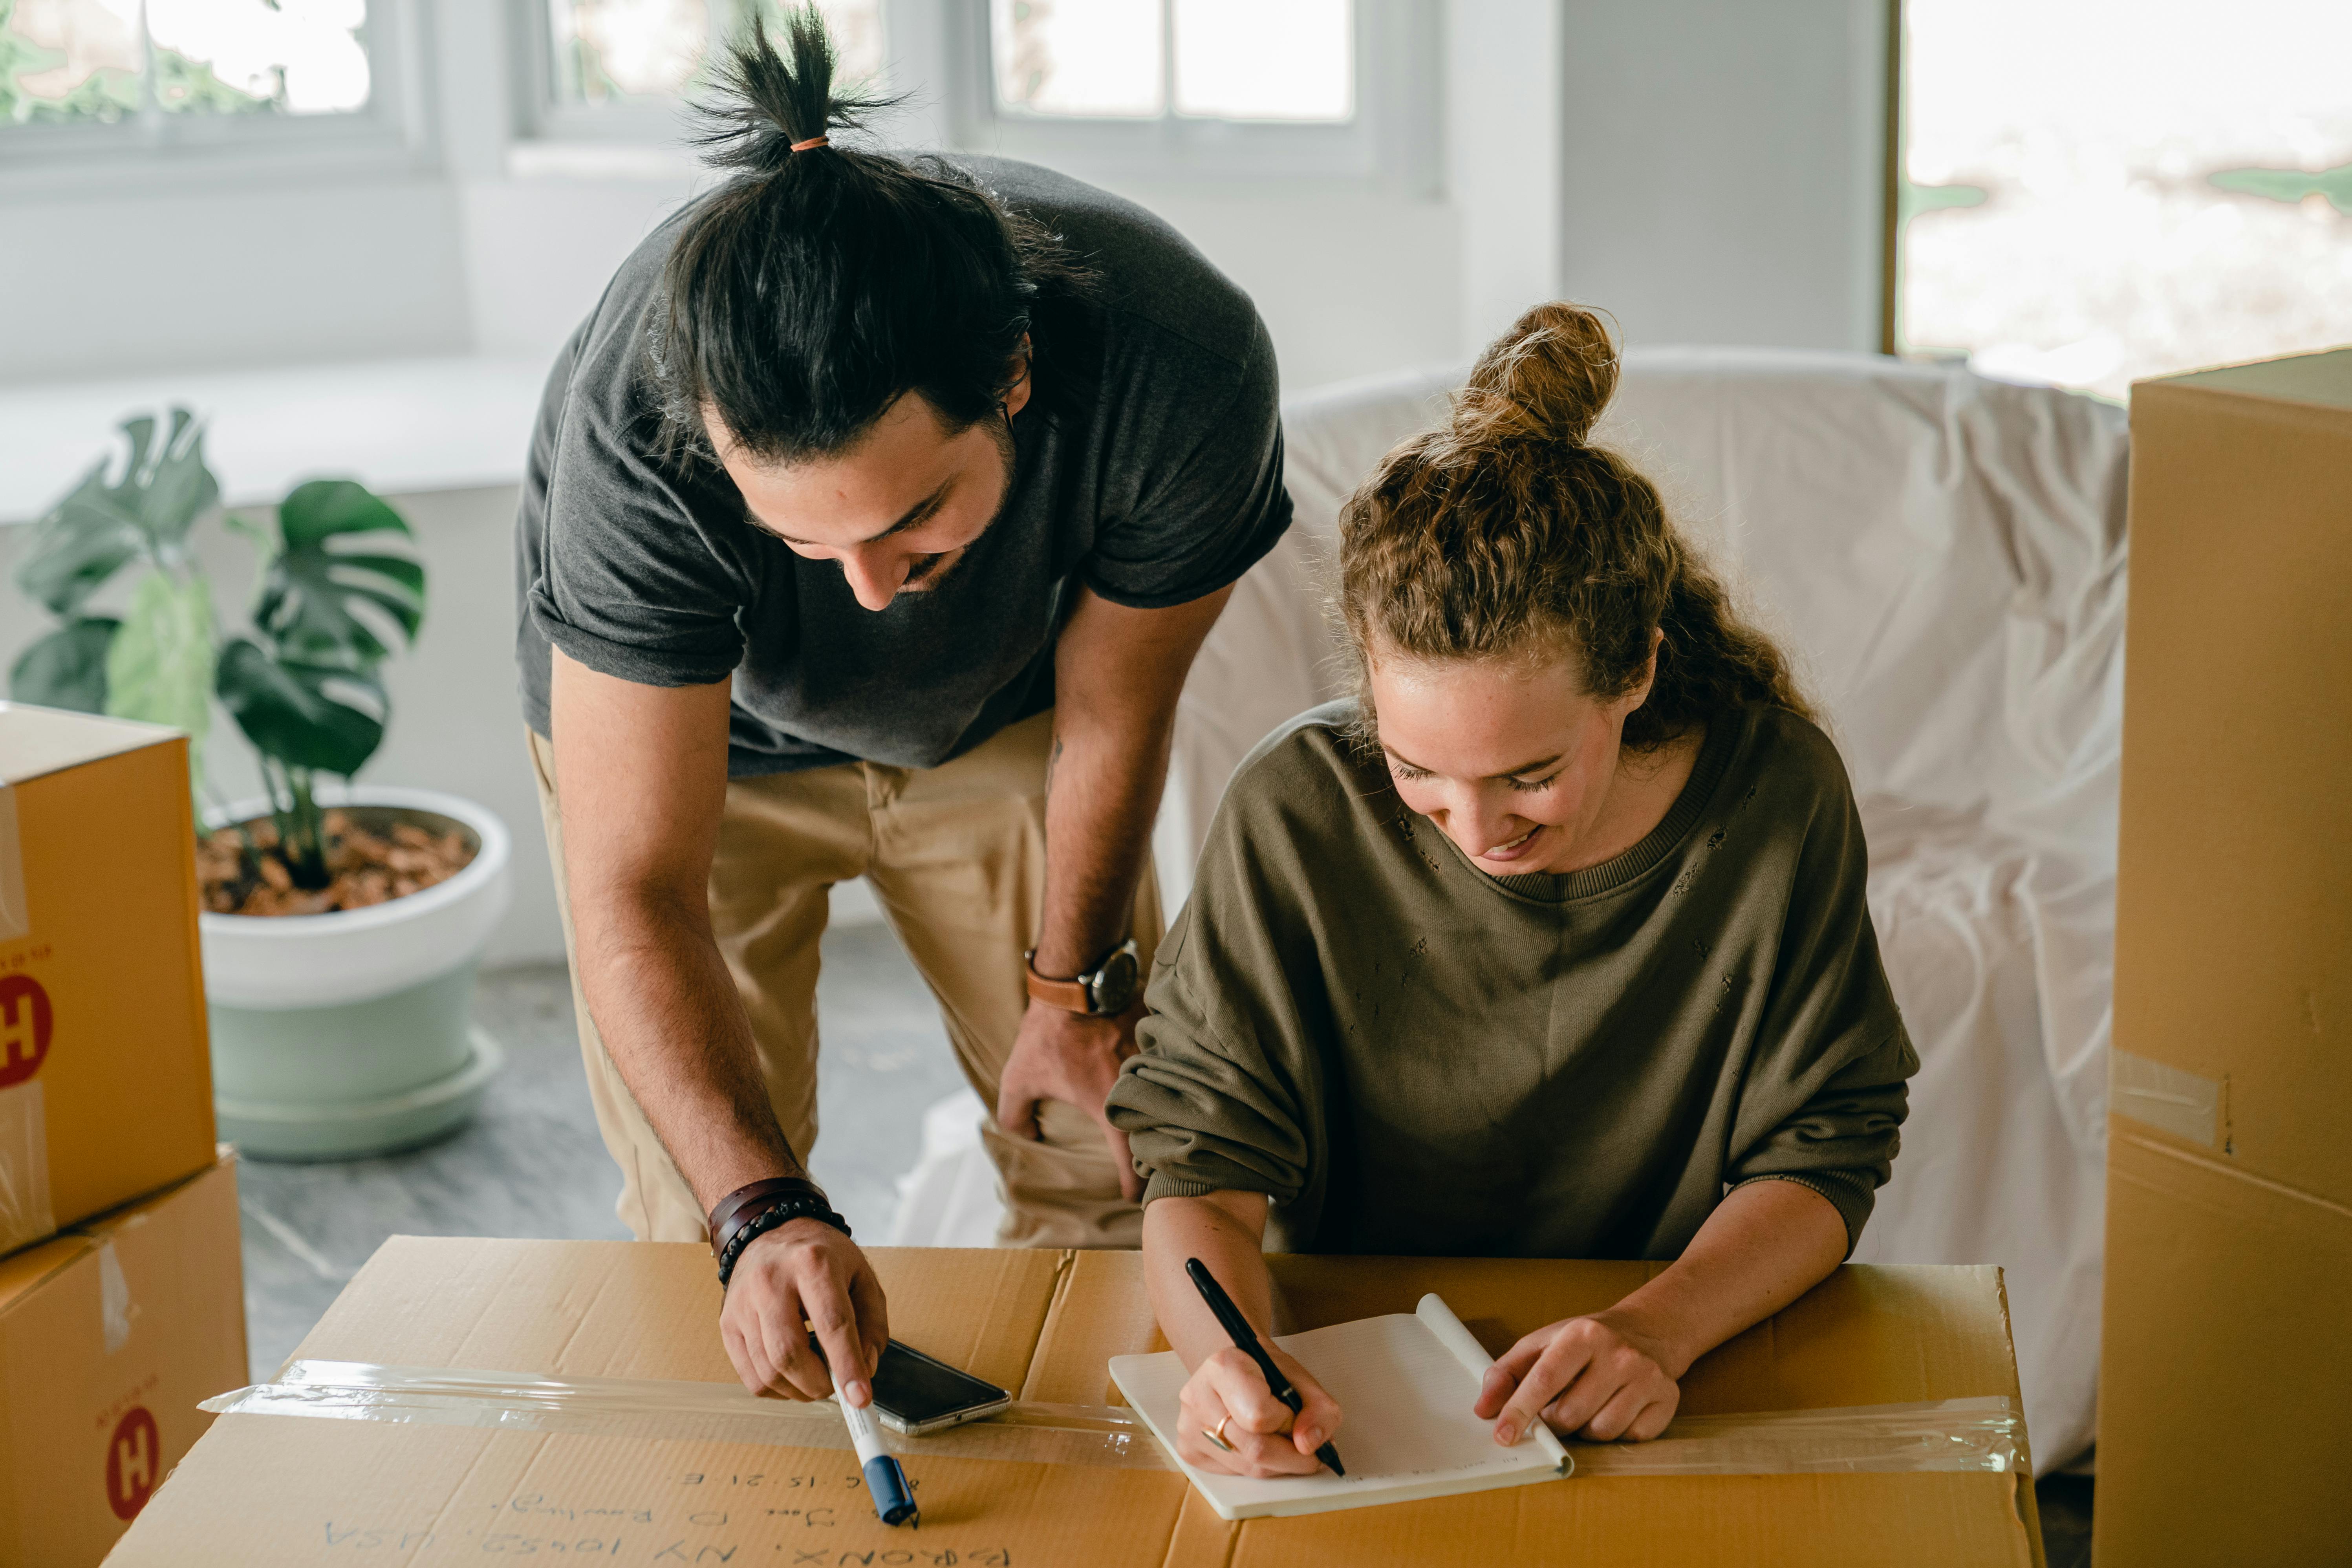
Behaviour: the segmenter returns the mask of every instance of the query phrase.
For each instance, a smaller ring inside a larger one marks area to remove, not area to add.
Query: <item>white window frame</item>
[[[11,125],[0,131],[0,186],[13,195],[87,194],[95,187],[163,185],[173,189],[247,184],[274,177],[340,177],[414,172],[430,163],[434,152],[425,0],[371,0],[367,36],[371,90],[367,106],[350,112],[298,115],[167,113],[151,105],[133,116],[111,122]]]
[[[553,58],[554,41],[550,0],[515,0],[510,11],[514,22],[520,140],[562,143],[670,143],[682,142],[688,127],[685,99],[596,105],[561,101]],[[712,19],[714,43],[731,19],[728,0],[713,0]]]
[[[1355,115],[1346,123],[1244,121],[1179,116],[1172,109],[1157,119],[1089,118],[1005,113],[997,110],[992,66],[989,6],[981,0],[897,0],[892,12],[929,9],[945,45],[940,85],[953,140],[962,149],[1034,161],[1082,175],[1159,183],[1312,182],[1377,187],[1414,195],[1434,195],[1442,177],[1443,19],[1434,0],[1355,0]]]

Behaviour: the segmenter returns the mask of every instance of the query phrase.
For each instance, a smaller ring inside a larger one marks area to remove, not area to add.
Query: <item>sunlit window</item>
[[[1898,260],[1898,343],[1909,351],[1964,351],[1980,371],[2121,396],[2135,378],[2352,342],[2352,8],[2342,0],[1906,0],[1905,138]]]
[[[365,44],[367,0],[0,0],[0,125],[105,123],[193,115],[336,115],[364,110],[371,94],[371,68]]]
[[[1354,22],[1352,0],[992,0],[990,50],[997,107],[1001,114],[1075,119],[1192,119],[1311,123],[1344,123],[1355,114]]]
[[[712,53],[763,10],[771,23],[791,7],[780,0],[548,0],[555,96],[560,103],[596,106],[637,102],[668,104],[694,91]],[[885,68],[880,0],[820,0],[819,6],[839,56],[838,73],[843,81],[880,80]]]

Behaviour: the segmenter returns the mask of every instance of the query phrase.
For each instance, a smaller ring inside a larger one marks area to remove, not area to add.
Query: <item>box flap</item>
[[[721,1293],[708,1248],[691,1244],[503,1240],[394,1237],[378,1250],[296,1350],[297,1358],[550,1374],[732,1383],[737,1379],[718,1334]],[[1017,1393],[1036,1343],[1064,1255],[1052,1251],[986,1248],[932,1250],[876,1247],[866,1252],[888,1295],[892,1336]]]
[[[2352,731],[2340,721],[2352,642],[2345,584],[2352,579],[2352,350],[2144,384],[2131,414],[2129,636],[2126,638],[2115,941],[2113,1110],[2123,1131],[2157,1133],[2247,1173],[2340,1204],[2352,1204],[2352,1144],[2339,1131],[2352,1110],[2352,1055],[2344,1048],[2346,1019],[2352,1016],[2352,837],[2343,831],[2344,779],[2352,774]],[[2330,405],[2317,401],[2323,380],[2342,395]]]
[[[179,739],[183,732],[168,727],[0,700],[0,785],[10,785],[108,756]]]
[[[2277,400],[2352,408],[2352,347],[2315,353],[2306,353],[2247,363],[2216,367],[2138,384],[2134,388],[2154,384],[2189,386]]]
[[[65,1269],[97,1244],[86,1237],[66,1236],[0,1258],[0,1315],[5,1315],[15,1303]]]

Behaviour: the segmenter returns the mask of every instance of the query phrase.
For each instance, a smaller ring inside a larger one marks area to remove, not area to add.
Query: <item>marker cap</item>
[[[904,1522],[919,1523],[919,1510],[902,1468],[895,1458],[886,1454],[865,1460],[862,1468],[877,1515],[886,1525],[895,1526]]]

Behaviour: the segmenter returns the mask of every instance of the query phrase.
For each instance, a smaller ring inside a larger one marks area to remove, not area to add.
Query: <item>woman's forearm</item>
[[[1795,1182],[1770,1179],[1737,1187],[1720,1203],[1675,1264],[1600,1316],[1626,1328],[1663,1352],[1664,1372],[1678,1381],[1700,1355],[1781,1309],[1832,1273],[1843,1258],[1848,1242],[1843,1217],[1827,1198]]]
[[[1145,1210],[1143,1248],[1149,1292],[1160,1328],[1188,1368],[1196,1368],[1211,1353],[1232,1343],[1185,1273],[1186,1259],[1199,1257],[1264,1338],[1273,1335],[1272,1287],[1262,1249],[1267,1206],[1264,1194],[1229,1190],[1195,1197],[1161,1197]]]

